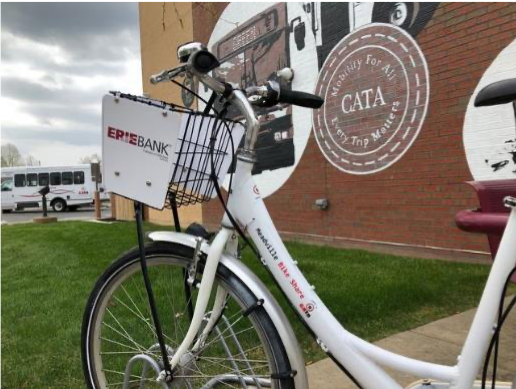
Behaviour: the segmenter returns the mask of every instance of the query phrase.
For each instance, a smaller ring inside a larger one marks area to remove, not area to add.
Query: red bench
[[[503,199],[507,196],[511,196],[516,197],[516,179],[508,180],[480,181],[466,182],[473,187],[477,193],[479,200],[480,208],[476,210],[467,210],[457,213],[455,220],[459,229],[469,232],[486,234],[488,238],[491,254],[494,260],[504,231],[508,220],[510,209],[504,206]],[[516,274],[512,281],[516,282]]]

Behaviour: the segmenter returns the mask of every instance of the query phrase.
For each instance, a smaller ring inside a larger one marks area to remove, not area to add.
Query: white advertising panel
[[[123,98],[116,98],[112,95],[105,95],[103,99],[102,149],[103,157],[103,174],[106,190],[143,203],[161,210],[164,206],[173,164],[176,157],[175,152],[183,114],[162,109]]]
[[[164,207],[170,181],[180,184],[176,190],[215,197],[216,193],[210,180],[211,164],[209,149],[212,130],[216,121],[214,117],[197,114],[181,113],[125,98],[106,95],[103,99],[103,173],[106,190],[159,209]],[[218,180],[221,186],[230,166],[233,155],[239,145],[245,129],[240,123],[227,122],[227,125],[219,121],[213,156]]]

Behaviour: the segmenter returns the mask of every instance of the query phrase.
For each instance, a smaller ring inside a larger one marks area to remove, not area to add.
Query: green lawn
[[[1,313],[2,335],[2,388],[84,388],[80,358],[80,329],[83,311],[88,296],[97,278],[113,259],[136,244],[134,223],[101,224],[84,222],[61,222],[53,225],[22,224],[2,227],[2,250],[1,281],[2,303]],[[344,250],[290,243],[288,248],[319,294],[340,321],[353,333],[372,341],[476,306],[489,270],[488,266],[453,263],[374,254],[357,250]],[[307,362],[323,358],[323,354],[301,324],[294,321],[294,317],[259,262],[247,252],[243,260],[269,285],[289,316],[304,351]],[[147,230],[164,228],[146,224]]]

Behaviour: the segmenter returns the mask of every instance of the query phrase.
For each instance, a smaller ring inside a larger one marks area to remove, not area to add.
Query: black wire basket
[[[215,191],[214,178],[221,185],[226,174],[234,164],[235,146],[239,144],[243,131],[242,123],[225,118],[226,109],[223,109],[215,115],[154,99],[126,94],[116,93],[117,96],[153,106],[165,111],[172,111],[187,115],[186,126],[181,130],[176,147],[174,161],[165,204],[165,208],[172,208],[174,201],[176,207],[191,205],[208,201],[216,195]],[[235,131],[236,125],[240,125],[240,131]],[[234,132],[238,138],[234,138]]]

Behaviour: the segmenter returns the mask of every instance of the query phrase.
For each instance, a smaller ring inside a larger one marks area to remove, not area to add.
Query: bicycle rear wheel
[[[220,264],[216,276],[215,284],[228,292],[228,300],[223,315],[200,351],[186,353],[175,370],[171,388],[206,388],[210,387],[253,388],[267,387],[280,388],[294,388],[294,381],[291,377],[280,378],[290,371],[290,366],[284,346],[272,322],[264,309],[259,307],[246,316],[242,313],[257,302],[256,297],[237,276]],[[89,388],[101,388],[122,387],[125,369],[130,358],[138,354],[148,355],[160,365],[161,359],[140,267],[138,250],[134,249],[114,262],[99,279],[89,298],[83,320],[82,333],[82,357],[84,374]],[[146,247],[147,264],[170,357],[178,347],[187,331],[190,323],[184,291],[184,270],[191,262],[193,250],[188,247],[162,242],[153,242]],[[142,361],[134,364],[131,370],[130,387],[161,388],[155,381],[156,373]],[[194,291],[192,298],[193,303],[198,293]]]

